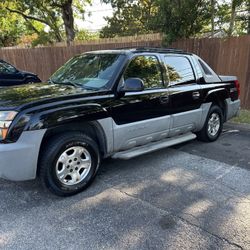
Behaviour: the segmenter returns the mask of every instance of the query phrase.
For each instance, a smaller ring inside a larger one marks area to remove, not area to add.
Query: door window
[[[4,74],[8,74],[13,73],[17,70],[12,66],[11,65],[4,62],[0,62],[0,73]]]
[[[168,72],[169,77],[169,81],[171,85],[181,84],[186,83],[191,83],[195,81],[194,73],[191,65],[188,59],[184,57],[178,56],[166,56],[165,59],[166,64]]]
[[[140,78],[144,83],[144,88],[147,89],[161,88],[163,87],[162,74],[160,66],[158,59],[154,56],[137,56],[131,61],[124,74],[124,80],[128,79],[129,78]]]

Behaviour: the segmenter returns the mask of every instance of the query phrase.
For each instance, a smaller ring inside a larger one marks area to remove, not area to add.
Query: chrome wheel
[[[70,148],[69,148],[62,153],[59,157],[56,164],[56,175],[59,181],[64,184],[67,185],[75,185],[81,182],[85,179],[89,172],[91,168],[92,163],[91,156],[89,152],[85,147],[81,146],[75,146]]]
[[[208,131],[209,135],[213,137],[216,136],[220,129],[221,124],[220,119],[220,117],[218,113],[212,113],[209,118],[208,123]]]

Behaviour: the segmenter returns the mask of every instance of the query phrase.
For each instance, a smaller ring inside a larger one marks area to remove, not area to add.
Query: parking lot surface
[[[250,249],[250,157],[249,151],[250,132],[244,129],[227,126],[221,138],[215,143],[206,144],[195,141],[184,144],[174,148],[166,149],[127,161],[115,160],[106,160],[101,168],[96,180],[90,188],[81,194],[68,198],[59,198],[42,189],[38,181],[15,183],[0,179],[0,249],[7,249],[141,249]]]

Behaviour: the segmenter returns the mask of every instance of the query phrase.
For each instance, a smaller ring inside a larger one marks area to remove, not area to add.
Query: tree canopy
[[[114,13],[112,17],[106,17],[107,24],[101,31],[101,37],[111,37],[127,35],[142,34],[150,32],[161,32],[165,33],[168,41],[174,40],[178,38],[198,36],[211,31],[211,36],[213,36],[216,30],[220,30],[226,34],[231,35],[249,34],[250,18],[249,0],[234,0],[228,1],[224,0],[219,2],[214,0],[131,0],[127,1],[123,0],[104,0],[104,2],[111,4],[114,10]]]
[[[37,34],[37,42],[46,43],[58,42],[62,42],[65,38],[68,44],[74,40],[76,35],[76,30],[74,22],[74,18],[78,15],[83,16],[86,4],[90,4],[92,0],[24,0],[22,1],[18,0],[2,0],[1,6],[0,13],[8,13],[8,15],[13,14],[13,16],[21,16],[25,24],[26,29],[32,33],[32,32]]]

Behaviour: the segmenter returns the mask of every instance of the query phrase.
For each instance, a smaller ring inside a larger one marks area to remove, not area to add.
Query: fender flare
[[[223,112],[224,120],[226,119],[227,114],[227,110],[226,99],[230,98],[230,95],[227,89],[223,88],[219,88],[217,89],[213,89],[209,91],[205,97],[205,102],[208,103],[210,102],[215,103],[221,108]]]

